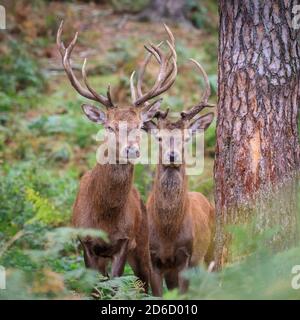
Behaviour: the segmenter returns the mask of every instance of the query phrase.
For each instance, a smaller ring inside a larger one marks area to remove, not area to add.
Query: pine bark
[[[292,8],[298,1],[280,0],[273,1],[247,0],[219,0],[220,15],[218,79],[218,108],[216,158],[214,172],[216,185],[215,192],[217,220],[215,260],[219,268],[229,257],[229,237],[225,230],[226,225],[248,221],[256,214],[256,226],[258,230],[276,226],[280,228],[273,239],[277,248],[281,249],[295,242],[297,238],[297,180],[299,176],[300,154],[297,123],[300,100],[300,32],[292,28]]]

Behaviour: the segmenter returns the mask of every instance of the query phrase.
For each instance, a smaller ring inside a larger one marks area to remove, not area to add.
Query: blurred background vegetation
[[[144,14],[149,8],[149,0],[55,1],[37,0],[31,1],[21,0],[17,1],[4,1],[7,10],[8,30],[0,32],[0,241],[0,262],[7,270],[7,290],[0,290],[0,299],[20,298],[123,299],[150,298],[143,294],[130,268],[126,266],[125,276],[111,280],[103,278],[93,271],[85,269],[77,238],[79,231],[69,228],[72,207],[80,177],[96,163],[95,154],[97,146],[95,138],[98,128],[86,120],[81,111],[80,105],[85,101],[71,87],[64,73],[55,42],[56,31],[61,20],[65,20],[64,35],[65,42],[70,41],[76,31],[80,32],[78,43],[73,54],[73,65],[79,72],[84,58],[88,57],[88,72],[91,83],[104,93],[107,83],[112,84],[114,100],[122,103],[129,102],[129,76],[142,62],[144,55],[143,45],[149,41],[158,42],[164,37],[161,21],[153,21]],[[192,278],[191,287],[186,295],[180,296],[176,290],[165,294],[166,298],[294,298],[299,294],[290,287],[292,265],[300,262],[298,249],[275,255],[269,252],[264,245],[270,235],[249,236],[249,230],[241,226],[233,229],[236,261],[219,273],[213,274],[201,269],[188,272],[187,277]],[[184,20],[165,19],[175,34],[178,57],[179,73],[175,84],[164,98],[164,107],[171,106],[173,111],[179,111],[196,103],[201,93],[202,79],[188,62],[188,58],[194,58],[201,62],[208,74],[212,88],[212,102],[216,102],[217,74],[218,10],[216,0],[186,0],[184,8]],[[215,138],[215,122],[207,131],[205,137],[205,165],[203,175],[190,177],[190,190],[200,191],[213,201],[213,165]],[[135,183],[145,200],[150,189],[154,168],[137,165]],[[151,84],[157,70],[153,65],[146,80]]]

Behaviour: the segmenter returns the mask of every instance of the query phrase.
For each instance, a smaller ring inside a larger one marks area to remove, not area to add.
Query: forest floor
[[[10,286],[15,289],[5,294],[22,298],[30,296],[71,294],[65,291],[65,282],[68,289],[74,288],[75,298],[87,293],[79,288],[78,282],[88,281],[81,254],[73,235],[69,228],[72,208],[81,176],[96,164],[96,150],[99,143],[94,139],[99,128],[83,116],[80,105],[88,100],[79,96],[71,86],[63,69],[55,38],[61,20],[65,20],[63,36],[66,45],[79,30],[78,42],[72,55],[72,63],[77,76],[81,79],[81,68],[84,58],[88,58],[87,70],[90,82],[98,91],[104,94],[109,83],[112,87],[113,99],[120,105],[130,104],[129,78],[132,71],[140,67],[145,55],[144,44],[168,39],[162,23],[139,22],[128,15],[114,14],[110,7],[101,5],[51,2],[43,5],[29,6],[20,1],[14,8],[14,12],[8,15],[10,28],[7,34],[0,34],[0,65],[1,69],[0,82],[2,89],[0,93],[0,172],[3,177],[0,182],[0,246],[6,249],[0,253],[0,264],[11,270],[16,270],[9,279]],[[176,112],[189,108],[198,102],[203,91],[203,79],[187,60],[193,58],[201,62],[209,76],[212,88],[212,102],[216,101],[217,43],[216,29],[208,31],[185,27],[170,23],[170,27],[176,39],[176,48],[178,55],[178,76],[174,86],[164,97],[163,108],[169,107]],[[203,174],[190,177],[190,189],[196,191],[201,191],[213,201],[213,166],[215,131],[215,122],[205,136],[205,155]],[[126,265],[125,274],[130,277],[122,281],[101,283],[97,290],[106,297],[136,297],[138,292],[132,289],[131,269]],[[145,201],[151,188],[155,166],[136,165],[134,182]],[[158,70],[154,63],[150,65],[145,81],[148,87],[152,85]],[[54,237],[56,242],[44,249],[49,239]],[[22,285],[27,288],[23,293],[16,289]],[[34,271],[38,279],[28,273]],[[54,286],[47,279],[54,279]],[[117,296],[115,287],[119,288]]]

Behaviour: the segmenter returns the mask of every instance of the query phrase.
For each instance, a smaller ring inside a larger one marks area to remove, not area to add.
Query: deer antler
[[[145,49],[149,52],[146,57],[139,72],[138,76],[137,87],[137,91],[134,85],[134,80],[135,72],[132,73],[130,80],[131,94],[133,102],[135,106],[139,107],[146,103],[147,105],[147,101],[155,97],[168,90],[173,84],[175,80],[177,73],[177,57],[175,49],[175,40],[173,35],[170,29],[164,24],[165,29],[170,39],[170,41],[167,40],[166,42],[171,52],[167,57],[160,48],[163,42],[156,46],[151,43],[149,46],[145,46]],[[150,61],[152,56],[154,56],[160,66],[158,75],[155,82],[153,86],[147,93],[143,94],[142,91],[142,84],[144,75],[146,68]]]
[[[76,44],[78,36],[78,32],[77,31],[73,39],[67,48],[65,46],[61,39],[62,32],[63,30],[63,26],[64,22],[62,21],[58,30],[57,35],[57,45],[60,53],[62,57],[62,62],[66,73],[72,85],[79,94],[91,100],[96,101],[100,103],[108,108],[114,107],[111,97],[110,90],[110,86],[108,86],[107,97],[97,93],[89,84],[88,82],[85,68],[87,59],[86,58],[82,67],[82,71],[83,79],[87,89],[83,87],[76,77],[74,73],[70,62],[70,58],[73,50]]]
[[[162,119],[166,119],[170,110],[170,108],[167,108],[166,111],[162,111],[160,110],[156,113],[155,117],[159,120]]]
[[[190,120],[202,110],[206,107],[215,107],[215,105],[208,103],[208,100],[210,96],[211,92],[211,90],[209,80],[207,75],[200,63],[193,59],[189,60],[193,62],[203,75],[205,84],[205,89],[199,103],[191,108],[190,110],[181,112],[181,120],[178,121],[185,121]]]

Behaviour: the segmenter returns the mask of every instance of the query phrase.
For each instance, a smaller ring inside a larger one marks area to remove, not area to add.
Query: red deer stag
[[[204,261],[211,260],[209,256],[212,252],[212,245],[214,229],[214,208],[202,194],[197,192],[188,192],[188,185],[184,155],[184,146],[196,130],[206,130],[212,121],[215,114],[209,113],[192,120],[205,106],[212,106],[207,102],[210,95],[210,85],[207,75],[199,63],[191,59],[201,71],[205,79],[206,89],[200,103],[188,111],[181,113],[181,119],[175,122],[167,119],[168,111],[164,112],[158,111],[157,116],[157,123],[150,121],[147,125],[148,130],[152,129],[159,142],[159,162],[157,166],[155,179],[152,190],[147,203],[147,208],[149,223],[149,236],[152,267],[151,285],[153,289],[153,295],[162,296],[162,286],[164,277],[169,290],[178,287],[182,293],[187,287],[188,283],[180,276],[180,272],[188,267],[196,266]]]
[[[108,262],[112,260],[112,276],[121,276],[127,259],[134,272],[143,282],[146,290],[148,289],[150,266],[148,227],[146,209],[140,198],[139,193],[133,185],[133,163],[121,164],[119,160],[126,159],[135,159],[139,157],[140,149],[140,141],[139,136],[133,141],[120,142],[118,137],[119,123],[126,122],[128,130],[136,130],[140,132],[146,122],[152,119],[158,110],[162,99],[150,103],[149,100],[160,95],[169,89],[175,81],[177,70],[174,38],[170,30],[164,26],[171,41],[166,41],[171,54],[166,54],[160,49],[160,45],[156,46],[152,44],[144,47],[149,51],[143,65],[147,65],[153,55],[159,64],[159,70],[157,78],[152,88],[145,94],[141,93],[144,71],[139,73],[136,92],[134,85],[134,72],[131,77],[131,94],[133,101],[132,106],[118,107],[112,102],[109,86],[106,97],[97,93],[89,84],[85,69],[86,59],[82,68],[82,75],[86,88],[82,86],[76,77],[71,67],[70,58],[77,40],[78,32],[67,48],[61,39],[63,23],[61,23],[57,36],[57,44],[61,55],[64,68],[72,85],[80,95],[97,102],[106,107],[106,112],[92,105],[83,104],[82,108],[88,119],[105,127],[105,142],[110,134],[116,134],[116,143],[118,148],[116,163],[101,164],[97,163],[95,167],[84,175],[81,180],[79,189],[73,209],[73,217],[72,222],[75,227],[100,229],[106,232],[109,238],[109,243],[102,240],[88,237],[81,240],[84,251],[85,266],[99,270],[102,274],[107,275]]]

